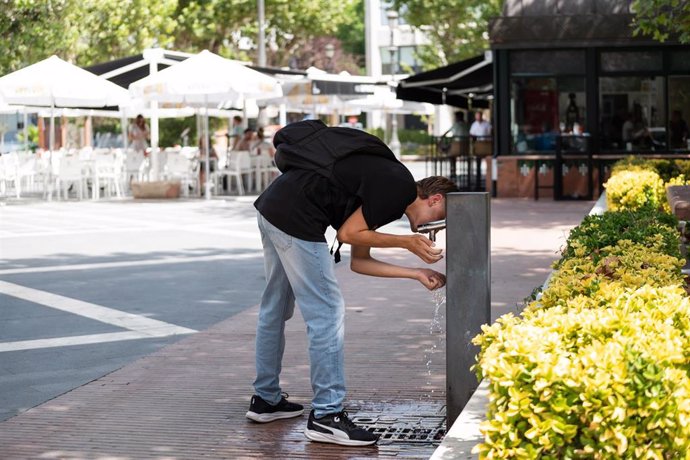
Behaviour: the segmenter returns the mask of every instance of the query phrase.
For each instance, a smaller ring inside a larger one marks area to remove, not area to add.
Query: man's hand
[[[446,282],[446,278],[443,274],[430,269],[422,268],[417,268],[417,278],[427,289],[431,290],[435,290],[445,286]]]
[[[425,262],[430,264],[437,262],[443,258],[442,253],[442,249],[435,248],[433,242],[428,238],[419,234],[415,234],[407,237],[408,239],[407,249],[414,254],[421,258]]]

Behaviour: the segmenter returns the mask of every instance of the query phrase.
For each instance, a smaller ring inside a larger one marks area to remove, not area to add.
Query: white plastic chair
[[[95,151],[91,161],[91,166],[93,183],[92,198],[95,200],[99,199],[101,186],[104,190],[104,194],[109,198],[112,197],[113,189],[118,198],[123,196],[120,184],[124,160],[121,152],[115,151]]]
[[[192,159],[179,153],[169,153],[164,171],[164,175],[167,180],[180,180],[183,193],[184,196],[189,196],[189,186],[198,193],[200,189],[199,183],[198,162],[196,159]]]
[[[8,185],[11,184],[15,192],[16,198],[20,198],[21,194],[21,182],[18,169],[19,171],[18,157],[15,152],[2,154],[0,157],[0,191],[4,196],[8,189]]]
[[[44,200],[50,198],[49,194],[54,186],[55,175],[54,173],[57,169],[57,164],[54,166],[53,154],[49,151],[45,150],[43,151],[39,151],[35,154],[36,158],[35,167],[35,183],[41,185]]]
[[[243,176],[247,176],[248,180],[248,187],[251,191],[252,183],[252,177],[254,170],[251,163],[251,159],[248,151],[231,151],[228,155],[227,160],[227,164],[225,168],[220,168],[212,174],[215,186],[215,190],[220,190],[221,177],[228,176],[228,187],[230,191],[232,187],[231,178],[235,178],[239,194],[244,196],[245,192],[243,181]]]
[[[37,163],[35,155],[34,155],[29,152],[28,154],[19,155],[19,158],[17,172],[20,185],[22,190],[35,191],[35,179],[37,172]]]
[[[85,180],[84,171],[84,164],[78,155],[67,155],[63,154],[57,155],[55,154],[51,156],[53,166],[54,184],[57,191],[57,197],[59,200],[62,192],[64,199],[68,199],[69,191],[70,187],[75,187],[78,199],[84,199],[84,193]],[[49,191],[48,200],[52,199],[53,188],[51,187]]]
[[[124,169],[125,173],[125,183],[128,185],[133,180],[142,181],[148,175],[148,162],[143,152],[131,150],[127,150],[125,157],[125,165]]]

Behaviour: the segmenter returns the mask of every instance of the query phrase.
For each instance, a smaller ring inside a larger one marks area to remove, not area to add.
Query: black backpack
[[[300,169],[313,170],[333,180],[333,169],[336,162],[350,155],[358,153],[380,156],[393,161],[398,162],[397,158],[384,142],[377,137],[357,129],[340,127],[328,127],[319,120],[307,120],[290,124],[278,131],[273,141],[276,148],[275,161],[276,165],[280,171],[285,172],[293,168]]]
[[[291,169],[313,170],[339,185],[339,181],[334,177],[333,170],[336,162],[350,155],[358,153],[379,156],[399,163],[393,152],[377,137],[357,129],[340,127],[328,127],[319,120],[307,120],[290,124],[279,130],[274,137],[274,145],[276,149],[275,160],[276,165],[281,172],[285,172]],[[352,197],[347,204],[345,213],[346,217],[356,210],[357,202],[356,198]],[[335,252],[331,246],[331,254],[334,254],[335,264],[340,261],[339,251],[342,243],[338,242],[338,246]]]

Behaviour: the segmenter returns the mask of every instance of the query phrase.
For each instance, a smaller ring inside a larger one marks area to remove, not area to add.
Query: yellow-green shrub
[[[678,246],[678,220],[673,216],[655,209],[645,208],[634,211],[623,210],[615,212],[607,212],[602,215],[592,215],[585,217],[581,224],[571,230],[567,243],[562,253],[562,259],[554,267],[558,268],[564,261],[574,257],[592,257],[595,263],[602,257],[607,255],[605,248],[617,245],[619,241],[626,240],[649,247],[655,246],[662,252],[676,257],[680,257]],[[659,239],[663,242],[659,245]]]
[[[613,211],[624,209],[634,210],[646,207],[659,208],[666,202],[664,182],[656,172],[642,169],[640,170],[624,170],[616,173],[605,183],[608,210]]]
[[[690,302],[682,289],[676,286],[660,288],[644,287],[623,292],[605,309],[593,298],[578,296],[554,308],[533,310],[527,320],[508,315],[489,327],[475,341],[482,349],[477,369],[479,377],[489,379],[490,401],[487,420],[481,427],[486,440],[476,448],[482,458],[551,459],[578,458],[609,459],[632,458],[683,458],[690,449],[690,379],[687,372],[690,346]]]
[[[690,160],[668,159],[648,159],[640,157],[631,156],[618,161],[612,166],[611,173],[612,176],[621,171],[646,170],[655,171],[662,179],[666,183],[675,180],[681,176],[690,177]]]
[[[565,249],[540,299],[529,304],[520,317],[505,315],[473,340],[481,348],[475,368],[478,377],[488,379],[490,392],[487,419],[481,428],[486,440],[474,449],[483,459],[613,459],[630,458],[661,459],[690,458],[690,300],[684,288],[675,218],[658,210],[665,200],[660,176],[639,164],[633,164],[632,171],[619,168],[607,185],[607,194],[618,212],[607,212],[602,216],[589,216],[572,231]],[[659,163],[655,166],[671,171],[676,166]],[[684,182],[682,174],[671,181]]]
[[[617,245],[604,247],[598,254],[588,254],[568,259],[561,263],[558,270],[551,276],[547,289],[545,289],[539,302],[526,308],[548,308],[562,303],[581,294],[588,297],[603,296],[601,301],[608,302],[613,297],[603,294],[610,289],[638,288],[646,285],[658,287],[681,284],[684,280],[681,271],[685,260],[663,253],[664,243],[660,235],[649,239],[646,244],[634,243],[629,240],[620,240]]]

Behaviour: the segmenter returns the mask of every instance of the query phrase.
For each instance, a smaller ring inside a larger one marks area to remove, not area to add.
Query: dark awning
[[[100,76],[104,76],[108,80],[128,90],[130,84],[143,78],[149,76],[149,62],[145,60],[143,54],[139,54],[131,56],[93,65],[88,67],[84,67],[84,69]],[[177,62],[181,62],[190,56],[181,55],[178,53],[173,54],[163,52],[163,63],[158,63],[157,66],[159,71],[164,69]]]
[[[486,59],[484,55],[475,57],[412,76],[400,82],[396,92],[399,99],[437,104],[447,104],[463,108],[468,108],[468,100],[472,99],[472,107],[484,107],[488,106],[487,100],[493,91],[493,66],[491,61]]]

